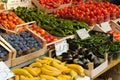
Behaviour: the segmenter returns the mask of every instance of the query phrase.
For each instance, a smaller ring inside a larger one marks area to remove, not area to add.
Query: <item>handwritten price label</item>
[[[19,6],[24,7],[28,7],[32,6],[31,0],[8,0],[7,3],[7,9],[17,8]]]
[[[85,39],[91,36],[87,33],[89,32],[84,28],[85,29],[81,29],[76,31],[78,35],[81,39]]]
[[[101,23],[101,28],[102,28],[104,32],[108,32],[108,31],[112,30],[109,24],[109,22],[105,22]]]
[[[0,62],[0,80],[6,80],[14,76],[14,75],[11,71],[6,65],[4,62]]]
[[[55,44],[56,55],[58,56],[62,54],[63,52],[67,52],[68,50],[68,45],[66,40],[64,40]]]

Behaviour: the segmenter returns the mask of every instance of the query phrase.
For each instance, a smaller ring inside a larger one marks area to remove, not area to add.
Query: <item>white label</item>
[[[85,29],[81,29],[76,31],[78,35],[81,39],[85,39],[91,36],[87,33],[89,32],[84,28]]]
[[[11,71],[6,65],[4,62],[0,62],[0,80],[6,80],[14,76],[14,73],[12,72]]]
[[[107,33],[108,31],[112,30],[109,24],[109,22],[104,22],[100,24],[102,25],[101,26],[103,30],[103,31]]]
[[[8,0],[7,5],[7,9],[16,8],[19,6],[24,7],[31,7],[32,5],[31,0]]]
[[[56,53],[57,56],[61,55],[63,52],[67,52],[68,50],[68,45],[66,40],[63,40],[63,41],[55,43],[55,47]]]

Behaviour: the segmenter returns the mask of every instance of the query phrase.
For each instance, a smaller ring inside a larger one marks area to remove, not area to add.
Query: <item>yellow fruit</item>
[[[40,80],[40,77],[34,77],[34,80]]]
[[[15,80],[19,80],[19,75],[15,75]]]
[[[38,76],[41,72],[41,69],[36,67],[37,68],[33,68],[33,69],[36,73]]]
[[[67,75],[65,75],[62,74],[58,76],[61,77],[65,80],[72,80],[71,76]]]
[[[70,74],[72,78],[72,80],[77,80],[78,76],[78,73],[76,71],[72,70],[71,70]]]
[[[40,75],[41,78],[45,78],[47,80],[56,80],[58,79],[52,76],[46,75]]]
[[[34,62],[36,63],[32,63],[29,67],[35,68],[33,67],[36,67],[41,68],[42,66],[42,64],[38,62]]]
[[[61,61],[53,58],[48,57],[44,57],[41,59],[46,60],[53,61],[53,60],[59,63],[63,63]]]
[[[38,76],[38,75],[34,70],[33,68],[29,67],[24,67],[23,69],[27,70],[30,74],[34,76]]]
[[[59,76],[56,78],[59,80],[64,80],[63,77]]]
[[[34,78],[33,77],[27,70],[19,68],[14,68],[16,69],[12,69],[12,72],[16,74],[17,75],[23,75],[30,78]]]
[[[41,67],[42,74],[44,74],[52,76],[57,76],[61,74],[61,71],[55,71],[49,70],[43,67],[42,69]]]
[[[20,80],[29,80],[31,79],[22,75],[20,75]]]
[[[48,65],[44,64],[46,65],[43,65],[43,67],[51,71],[55,71],[62,72],[56,68],[52,66]]]
[[[85,75],[83,67],[79,66],[81,65],[73,64],[67,64],[66,66],[74,70],[82,77],[86,76]]]
[[[53,66],[58,69],[64,73],[71,73],[69,72],[72,70],[67,67],[58,63],[55,61],[53,61],[52,63],[52,67]]]
[[[61,65],[65,66],[66,64],[66,62],[62,62]]]
[[[7,80],[14,80],[14,78],[10,78]]]
[[[44,78],[40,78],[40,80],[47,80]]]
[[[42,64],[47,64],[48,65],[52,62],[48,60],[46,60],[36,59],[36,62],[38,62]]]

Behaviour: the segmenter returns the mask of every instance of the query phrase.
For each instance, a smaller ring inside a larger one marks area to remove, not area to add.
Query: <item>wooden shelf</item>
[[[99,76],[107,71],[115,66],[120,63],[120,58],[119,58],[115,60],[113,60],[109,63],[107,68],[106,68],[97,75],[92,78],[91,80],[93,80]]]

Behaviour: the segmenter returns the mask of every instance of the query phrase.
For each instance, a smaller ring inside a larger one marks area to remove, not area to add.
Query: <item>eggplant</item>
[[[68,57],[68,55],[71,56],[67,53],[69,52],[65,52],[60,55],[63,57]]]
[[[86,64],[90,62],[90,60],[88,59],[83,58],[83,60],[82,60],[84,64]]]
[[[117,24],[120,25],[120,21],[117,21]]]
[[[93,58],[94,68],[95,68],[100,65],[100,62],[98,58],[96,57]]]
[[[68,53],[70,53],[74,59],[77,58],[78,58],[78,53],[74,52],[76,51],[68,50]]]
[[[84,66],[84,64],[81,60],[77,59],[75,59],[74,58],[73,63],[78,64],[82,66]]]
[[[79,55],[83,55],[85,52],[84,48],[79,48],[77,51]]]
[[[91,62],[93,54],[92,52],[91,52],[89,52],[85,57],[89,59]]]
[[[73,58],[71,57],[63,57],[62,60],[63,62],[72,63],[73,63]]]

